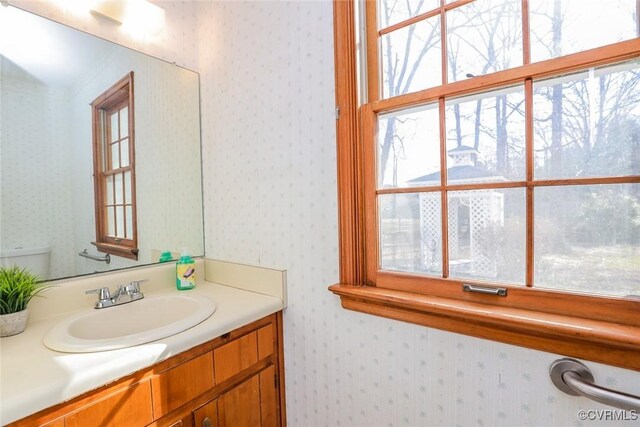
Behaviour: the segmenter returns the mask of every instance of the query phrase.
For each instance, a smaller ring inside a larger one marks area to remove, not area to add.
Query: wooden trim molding
[[[282,426],[286,425],[286,390],[284,354],[284,327],[283,312],[279,310],[276,314],[276,321],[275,323],[277,331],[275,336],[277,340],[276,346],[277,350],[278,377],[279,387],[279,394],[278,399],[281,423]]]
[[[381,87],[380,76],[381,72],[380,68],[379,45],[379,34],[377,30],[377,0],[366,0],[362,2],[364,6],[366,33],[364,38],[366,41],[366,64],[367,102],[378,100]],[[353,15],[345,18],[353,22]],[[346,2],[354,4],[356,0],[347,0]],[[335,0],[334,3],[340,3],[340,0]],[[336,56],[339,52],[336,48]]]
[[[358,85],[356,68],[355,22],[347,17],[355,16],[354,3],[350,1],[334,1],[335,22],[334,27],[335,46],[336,119],[338,176],[340,267],[340,279],[343,283],[358,284],[364,281],[364,237],[362,213],[362,193],[359,189],[361,185],[362,151],[358,134],[359,124],[357,94]]]
[[[533,173],[533,112],[532,97],[534,81],[640,57],[640,37],[625,41],[531,64],[528,37],[524,37],[523,66],[446,84],[446,71],[441,86],[380,100],[379,44],[381,36],[425,18],[468,3],[464,0],[445,4],[443,0],[439,8],[384,29],[378,29],[375,0],[364,0],[366,33],[360,40],[367,55],[362,71],[367,82],[367,101],[359,106],[357,91],[355,0],[334,0],[335,21],[336,100],[340,113],[337,125],[338,187],[340,245],[340,284],[331,286],[330,290],[341,298],[342,308],[539,350],[577,357],[640,371],[640,303],[636,299],[589,295],[534,287],[534,187],[604,184],[640,183],[639,175],[536,180]],[[448,270],[447,193],[453,191],[490,188],[522,188],[526,193],[526,280],[520,286],[464,280],[465,284],[506,287],[509,295],[500,299],[462,291],[462,280],[450,277]],[[526,96],[526,178],[516,182],[453,184],[447,182],[444,111],[446,99],[507,87],[511,85],[522,85]],[[440,191],[442,200],[443,277],[429,277],[416,274],[380,270],[377,200],[382,195]],[[395,188],[377,188],[377,115],[435,102],[439,102],[440,126],[441,185],[429,187]],[[528,16],[523,16],[523,29],[529,29]],[[528,12],[529,0],[522,0],[523,11]]]
[[[139,248],[129,248],[118,245],[106,243],[95,242],[91,242],[92,245],[96,246],[97,250],[102,253],[106,253],[134,260],[138,259]]]
[[[376,101],[372,100],[372,108],[375,113],[388,112],[436,101],[441,97],[452,98],[470,94],[481,93],[494,89],[523,84],[526,79],[543,80],[550,77],[557,76],[586,69],[625,61],[637,57],[640,50],[640,38],[633,39],[564,56],[533,63],[468,79],[426,89]]]
[[[340,297],[343,308],[457,333],[554,353],[590,360],[640,371],[640,326],[623,325],[608,322],[508,307],[500,307],[460,300],[374,287],[359,287],[337,284],[328,289]]]

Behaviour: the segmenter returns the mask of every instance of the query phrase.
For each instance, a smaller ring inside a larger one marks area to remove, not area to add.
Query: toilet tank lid
[[[4,250],[0,250],[0,257],[2,258],[9,257],[24,256],[40,254],[47,253],[51,250],[49,246],[38,246],[36,247],[18,247]]]

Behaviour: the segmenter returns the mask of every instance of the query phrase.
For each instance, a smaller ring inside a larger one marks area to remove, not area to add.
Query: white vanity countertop
[[[216,303],[217,308],[213,315],[203,322],[183,332],[154,342],[118,350],[90,353],[61,353],[49,349],[42,344],[43,337],[55,323],[80,308],[50,317],[44,317],[30,321],[25,331],[15,336],[0,339],[0,425],[7,424],[96,388],[163,360],[273,313],[283,309],[283,301],[279,298],[200,280],[196,288],[185,292],[206,296]],[[148,296],[177,291],[174,287],[163,286],[146,289],[144,283],[141,290]],[[90,305],[81,309],[86,310]]]

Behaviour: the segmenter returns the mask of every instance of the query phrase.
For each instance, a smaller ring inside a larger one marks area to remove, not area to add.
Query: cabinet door
[[[278,396],[279,396],[279,390],[276,385],[276,373],[275,368],[273,365],[259,373],[260,387],[260,401],[261,423],[261,427],[275,427],[280,426],[280,412]]]
[[[218,404],[217,399],[212,401],[211,401],[194,411],[194,419],[195,427],[219,427],[218,418]]]
[[[219,427],[255,427],[261,425],[260,394],[260,383],[259,374],[250,378],[218,398],[218,403]]]
[[[278,398],[278,393],[275,380],[275,366],[270,367],[253,376],[219,397],[217,406],[219,427],[275,427],[280,425]],[[202,426],[196,422],[196,427]]]

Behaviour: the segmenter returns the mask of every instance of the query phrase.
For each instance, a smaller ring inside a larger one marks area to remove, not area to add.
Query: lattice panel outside
[[[458,229],[456,225],[458,224],[458,209],[460,205],[460,198],[455,196],[450,197],[448,208],[448,222],[449,226],[448,233],[448,241],[449,255],[452,260],[458,258]]]
[[[441,210],[441,198],[440,193],[420,193],[420,247],[421,269],[424,271],[440,271],[441,267],[441,252],[442,232],[440,220]]]
[[[497,266],[494,258],[496,241],[495,237],[498,230],[504,223],[504,199],[502,194],[493,190],[460,193],[454,192],[449,193],[448,220],[448,238],[451,273],[455,275],[493,277],[497,276]],[[438,220],[440,213],[440,193],[421,193],[420,198],[420,250],[421,266],[425,271],[433,268],[439,261],[439,257],[435,257],[433,241],[441,241],[441,227]],[[470,247],[462,255],[459,251],[458,216],[460,206],[469,206]],[[458,257],[463,255],[464,259]]]
[[[471,273],[475,275],[491,275],[495,269],[495,264],[487,256],[490,243],[488,240],[490,237],[487,232],[487,228],[491,221],[491,210],[490,195],[484,192],[475,192],[469,198],[469,204],[471,213],[470,217],[471,221]]]

